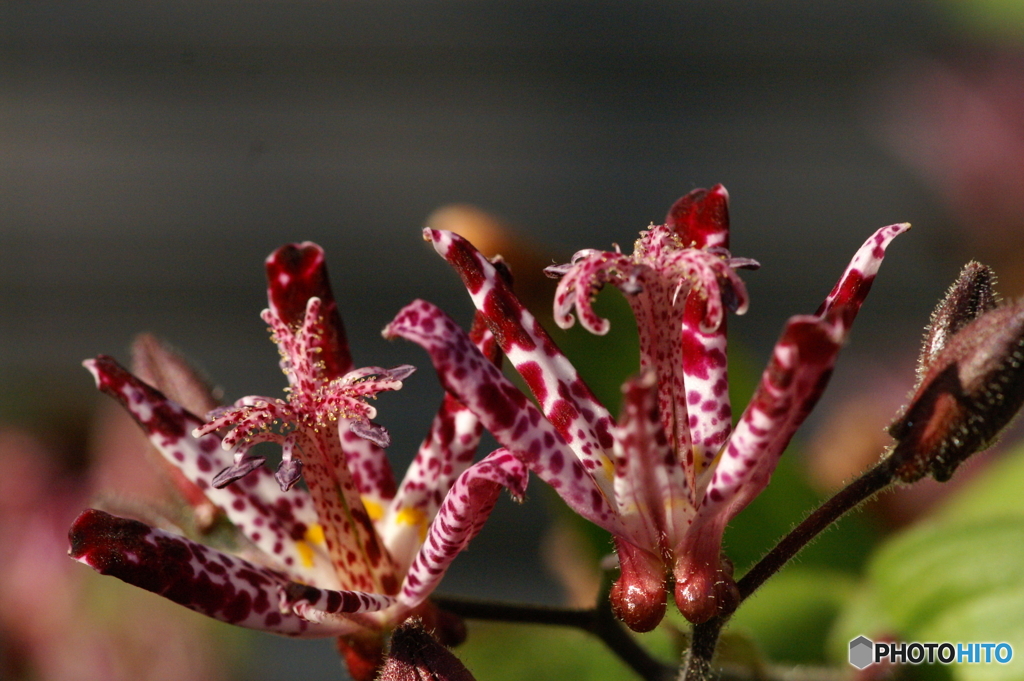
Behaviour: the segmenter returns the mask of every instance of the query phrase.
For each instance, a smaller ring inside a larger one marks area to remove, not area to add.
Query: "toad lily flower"
[[[425,601],[455,556],[482,527],[503,486],[522,496],[528,471],[503,449],[471,465],[482,429],[477,418],[448,395],[402,484],[398,488],[381,446],[388,441],[384,428],[370,422],[376,411],[365,401],[381,390],[398,390],[411,367],[353,369],[341,320],[329,286],[321,248],[312,243],[284,246],[267,259],[270,307],[264,314],[282,353],[282,366],[290,382],[288,400],[250,396],[214,413],[207,424],[104,356],[86,362],[100,389],[120,401],[148,435],[151,443],[225,513],[238,533],[230,555],[163,530],[95,510],[84,511],[70,530],[71,556],[95,569],[164,596],[210,617],[251,628],[297,637],[337,637],[354,678],[369,678],[375,673],[386,633],[413,613],[425,619],[449,645],[462,640],[462,624]],[[266,441],[281,443],[285,456],[275,476],[247,451],[252,444]],[[482,356],[498,357],[493,338],[480,321],[472,332],[474,348]],[[301,475],[309,490],[292,486]],[[216,431],[230,429],[223,438]]]
[[[883,227],[867,240],[816,314],[790,318],[749,405],[737,424],[732,424],[726,369],[725,308],[742,313],[747,307],[746,290],[734,270],[757,263],[729,256],[727,192],[720,185],[709,191],[698,190],[678,200],[664,223],[642,232],[632,255],[588,250],[577,253],[571,264],[550,269],[562,278],[555,299],[555,320],[563,327],[571,326],[573,308],[586,328],[601,335],[609,325],[593,313],[590,300],[605,283],[613,283],[627,296],[638,322],[642,372],[623,386],[624,404],[619,421],[614,421],[492,264],[459,235],[427,228],[424,236],[458,272],[502,348],[534,394],[539,410],[491,364],[475,353],[468,338],[436,308],[418,300],[402,311],[385,332],[413,340],[428,349],[447,389],[475,413],[502,444],[556,490],[572,509],[613,534],[622,572],[611,593],[614,611],[635,631],[652,630],[664,616],[667,590],[673,588],[679,610],[694,623],[731,611],[738,597],[728,561],[722,562],[721,545],[725,525],[766,486],[783,450],[823,391],[838,352],[881,264],[887,244],[910,225]]]

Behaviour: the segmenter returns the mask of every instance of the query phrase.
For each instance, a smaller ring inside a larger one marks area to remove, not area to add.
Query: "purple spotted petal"
[[[718,514],[726,515],[726,521],[737,513],[765,487],[779,458],[794,433],[819,398],[830,375],[844,336],[836,314],[825,318],[798,316],[791,319],[775,347],[772,357],[762,376],[761,382],[731,437],[712,475],[698,513],[698,523]]]
[[[693,622],[701,622],[734,608],[739,596],[734,583],[720,561],[722,538],[727,522],[764,489],[784,449],[823,391],[841,345],[842,333],[839,312],[822,319],[810,316],[793,317],[788,324],[762,377],[761,382],[716,465],[692,524],[675,549],[676,602],[683,614]]]
[[[453,396],[446,394],[441,406],[402,483],[384,518],[378,525],[383,541],[398,564],[407,570],[416,553],[425,541],[428,525],[435,516],[444,498],[459,475],[471,465],[483,431],[479,419]],[[500,366],[501,356],[491,333],[477,312],[469,337],[479,351],[495,365]]]
[[[727,518],[733,517],[766,485],[776,463],[795,431],[816,403],[829,377],[837,355],[883,261],[887,247],[895,237],[909,229],[911,225],[903,223],[880,228],[860,247],[815,317],[795,317],[791,319],[774,351],[760,385],[732,436],[708,487],[700,513],[702,517],[727,505]]]
[[[606,495],[611,493],[611,466],[606,453],[613,446],[610,431],[613,422],[607,410],[598,402],[575,369],[557,348],[535,318],[528,312],[493,266],[468,241],[452,233],[428,228],[424,232],[425,237],[461,276],[478,310],[482,312],[503,351],[528,385],[541,407],[542,412],[595,478]]]
[[[71,557],[105,575],[114,576],[128,583],[160,595],[202,614],[232,624],[294,637],[324,637],[344,635],[358,628],[350,622],[328,622],[316,625],[288,611],[282,612],[279,607],[280,596],[290,583],[284,575],[135,521],[110,515],[98,510],[87,510],[76,519],[69,532]]]
[[[630,538],[635,545],[660,555],[671,551],[674,547],[666,544],[672,537],[681,536],[693,518],[693,504],[684,469],[664,433],[658,411],[656,376],[652,371],[626,382],[623,388],[624,397],[622,411],[616,431],[615,468],[615,493],[618,510]]]
[[[674,349],[670,356],[674,370],[658,364],[659,376],[665,376],[660,392],[663,418],[666,413],[674,414],[675,419],[666,423],[674,424],[678,440],[675,447],[684,452],[688,443],[691,460],[686,462],[690,475],[689,483],[693,486],[697,477],[708,467],[732,428],[732,414],[728,387],[726,322],[724,318],[719,326],[711,331],[705,331],[701,321],[704,316],[703,303],[696,292],[692,292],[686,304],[679,333],[682,341],[665,345]],[[689,433],[689,443],[679,437],[681,433]]]
[[[886,249],[894,238],[910,229],[910,223],[899,223],[879,229],[861,246],[839,280],[816,313],[820,317],[833,307],[841,307],[844,311],[842,319],[844,330],[848,331],[870,289],[876,275],[884,258]]]
[[[282,600],[283,605],[303,619],[319,624],[335,621],[345,622],[339,615],[350,615],[379,612],[397,604],[396,597],[379,594],[349,591],[327,590],[292,582],[285,591]]]
[[[406,570],[425,540],[428,527],[455,478],[471,464],[482,432],[479,421],[469,410],[450,395],[446,395],[442,405],[403,480],[396,495],[376,525],[384,544],[401,571]]]
[[[400,594],[401,601],[409,607],[414,607],[424,601],[435,588],[458,553],[465,549],[471,539],[477,535],[491,512],[502,488],[507,488],[515,498],[522,499],[528,480],[528,472],[522,462],[506,450],[499,449],[465,471],[456,481],[430,526],[425,543],[410,567]]]
[[[385,337],[402,337],[418,344],[428,352],[444,387],[475,414],[500,443],[525,462],[528,467],[559,492],[568,505],[584,517],[612,532],[621,530],[620,523],[608,500],[612,497],[610,459],[604,458],[610,470],[604,471],[596,456],[581,462],[564,442],[558,432],[535,407],[473,344],[463,330],[438,308],[419,299],[406,306],[385,329]],[[591,471],[600,472],[599,480],[607,479],[608,493],[604,492]]]
[[[311,532],[318,520],[308,493],[296,489],[284,496],[270,472],[261,466],[243,480],[218,490],[213,485],[216,474],[232,464],[231,456],[222,449],[220,439],[215,433],[195,438],[191,432],[202,425],[202,421],[133,376],[109,357],[101,356],[83,363],[94,375],[99,389],[120,402],[148,436],[155,448],[206,494],[211,501],[225,511],[232,523],[266,554],[268,559],[297,578],[335,586],[336,579],[322,544],[316,540],[317,532]]]
[[[668,212],[665,222],[681,239],[683,246],[700,249],[718,247],[729,248],[729,220],[728,211],[729,195],[723,185],[717,184],[709,190],[695,189],[676,201]]]

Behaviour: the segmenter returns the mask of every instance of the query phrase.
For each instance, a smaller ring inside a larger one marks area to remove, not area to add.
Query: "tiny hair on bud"
[[[960,464],[975,453],[989,448],[1020,409],[1024,400],[1024,300],[1000,305],[991,286],[995,278],[990,269],[977,263],[969,263],[934,313],[921,355],[917,386],[906,409],[888,429],[897,442],[891,455],[898,479],[908,483],[929,475],[940,481],[948,480]]]

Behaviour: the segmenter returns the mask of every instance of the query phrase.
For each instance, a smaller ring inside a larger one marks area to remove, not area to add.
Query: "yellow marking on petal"
[[[296,548],[299,554],[300,559],[304,567],[311,568],[314,564],[314,552],[309,543],[303,540],[298,540],[296,543]]]
[[[296,541],[296,548],[303,566],[309,568],[313,567],[315,560],[315,552],[313,545],[325,546],[325,533],[322,525],[315,523],[306,528],[304,538]]]
[[[728,439],[718,450],[713,457],[707,457],[699,455],[695,447],[693,453],[695,462],[697,462],[697,470],[698,474],[717,466],[727,447]]]
[[[421,541],[425,541],[427,532],[428,525],[426,515],[421,509],[409,507],[399,511],[395,519],[397,524],[402,524],[416,526],[419,530],[419,537]]]
[[[305,533],[305,540],[312,543],[321,545],[325,544],[325,535],[323,526],[317,523],[314,523],[308,527]]]
[[[670,515],[679,510],[689,511],[691,512],[694,510],[692,502],[686,498],[679,498],[670,496],[664,500],[664,509],[666,513]]]
[[[378,503],[371,500],[363,495],[362,500],[365,509],[371,521],[375,522],[381,519],[384,514],[384,508]]]

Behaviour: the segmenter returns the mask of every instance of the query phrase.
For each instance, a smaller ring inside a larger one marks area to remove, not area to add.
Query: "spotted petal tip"
[[[280,612],[276,606],[278,594],[289,582],[279,573],[130,519],[118,517],[89,508],[76,519],[69,531],[69,555],[75,560],[92,568],[101,574],[114,576],[128,583],[160,595],[204,615],[232,624],[289,636],[314,637],[335,636],[352,631],[352,624],[347,622],[319,628],[289,612]]]
[[[696,189],[677,200],[670,209],[666,217],[666,224],[676,232],[687,246],[700,249],[708,247],[721,246],[728,248],[729,226],[729,217],[728,212],[729,194],[723,185],[719,184],[709,189]]]
[[[319,358],[322,363],[325,376],[329,379],[339,377],[351,369],[352,362],[344,326],[330,286],[323,249],[312,241],[284,245],[271,253],[265,261],[268,289],[268,300],[273,314],[290,326],[300,325],[306,312],[307,302],[314,297],[322,302],[320,313],[322,317],[321,332],[315,343],[321,350]]]
[[[105,360],[109,361],[111,359],[104,355],[97,356],[99,357],[87,359],[82,362],[82,366],[88,370],[93,377],[97,388],[102,390],[103,386],[102,370],[102,364]]]
[[[885,256],[886,250],[893,239],[911,228],[910,223],[897,223],[879,229],[866,240],[858,250],[841,277],[816,313],[819,317],[825,315],[831,308],[844,308],[843,322],[845,327],[849,328],[868,294]]]

